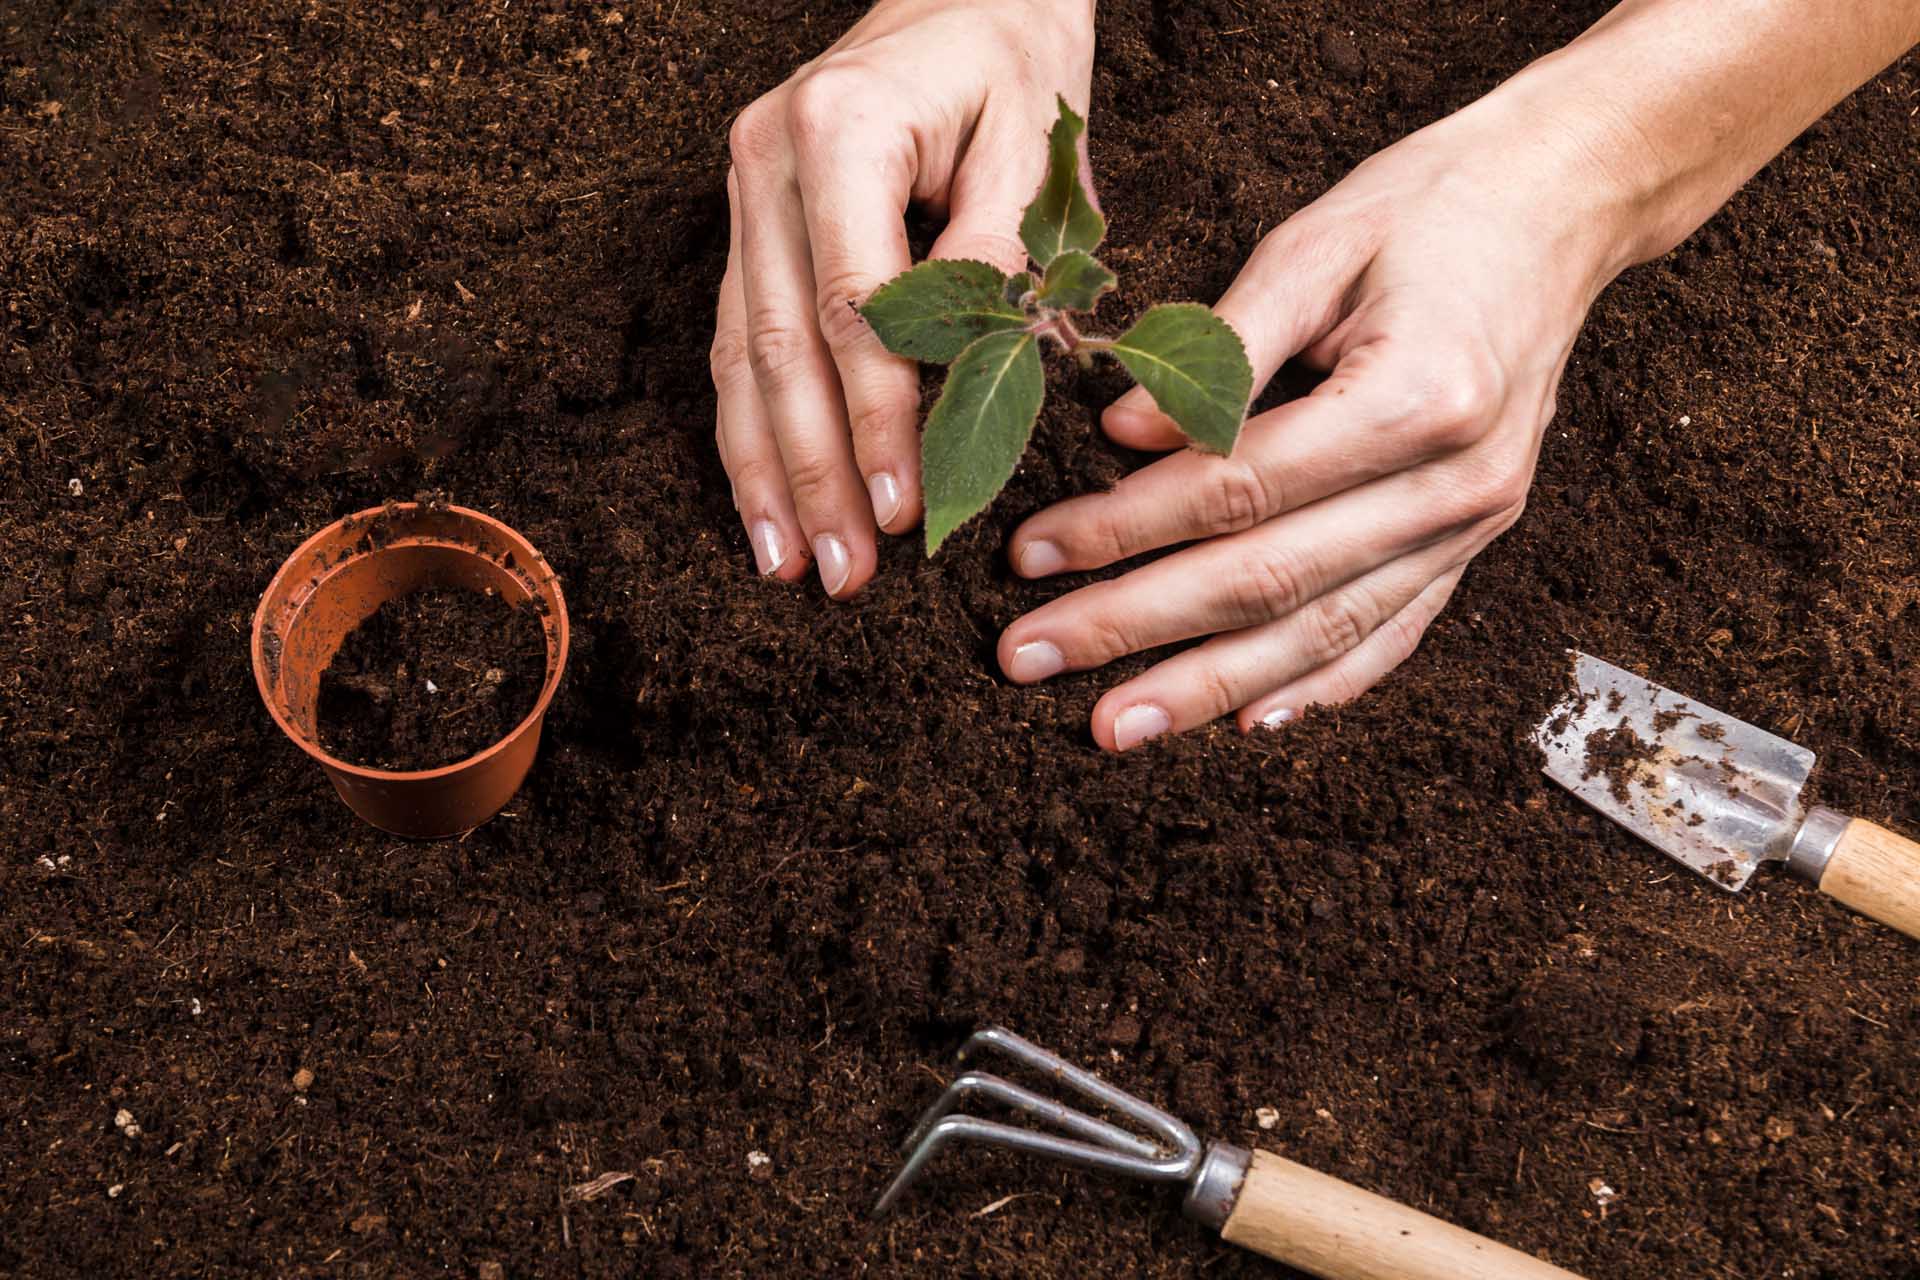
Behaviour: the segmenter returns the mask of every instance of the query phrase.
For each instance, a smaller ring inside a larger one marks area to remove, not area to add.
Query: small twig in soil
[[[590,1201],[602,1195],[615,1186],[633,1179],[635,1175],[631,1171],[611,1171],[603,1174],[589,1181],[571,1185],[566,1190],[566,1194],[574,1201]]]
[[[969,1215],[972,1218],[982,1218],[990,1215],[1009,1204],[1020,1199],[1043,1195],[1039,1192],[1023,1192],[1006,1195]]]
[[[1629,1129],[1613,1127],[1583,1118],[1581,1122],[1588,1127],[1604,1132],[1612,1134],[1632,1136],[1644,1134],[1649,1131],[1645,1128]]]

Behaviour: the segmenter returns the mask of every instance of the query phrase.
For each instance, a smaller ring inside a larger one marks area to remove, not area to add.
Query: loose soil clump
[[[968,1030],[1001,1021],[1228,1141],[1269,1148],[1595,1277],[1911,1278],[1920,1248],[1920,949],[1784,875],[1724,895],[1544,779],[1529,734],[1563,691],[1572,646],[1818,750],[1813,801],[1920,831],[1920,173],[1913,161],[1920,67],[1904,59],[1789,149],[1687,245],[1609,288],[1570,357],[1525,517],[1476,561],[1414,658],[1363,701],[1246,738],[1223,725],[1116,758],[1092,747],[1086,719],[1099,694],[1148,660],[1017,688],[992,663],[1001,629],[1070,586],[1015,577],[1003,539],[1041,505],[1111,484],[1145,460],[1102,441],[1097,414],[1126,380],[1063,371],[1008,490],[928,563],[916,538],[885,539],[874,585],[850,604],[758,579],[715,452],[707,341],[728,244],[726,123],[864,13],[866,1],[311,5],[0,3],[0,490],[0,845],[1,1273],[266,1275],[1272,1277],[1277,1271],[1179,1218],[1176,1196],[1028,1161],[955,1152],[888,1222],[865,1215]],[[1168,298],[1216,299],[1271,228],[1381,147],[1461,106],[1601,16],[1605,1],[1116,0],[1102,4],[1089,138],[1113,265]],[[402,843],[359,822],[261,708],[247,657],[253,608],[287,554],[338,517],[428,490],[501,517],[536,543],[565,582],[574,644],[528,783],[502,815],[458,841]]]
[[[348,636],[321,677],[317,723],[321,747],[350,764],[390,770],[419,770],[454,763],[499,742],[533,710],[547,669],[545,635],[535,611],[513,605],[495,592],[429,588],[386,602]]]
[[[1645,742],[1625,720],[1613,728],[1593,731],[1586,737],[1582,779],[1606,776],[1609,793],[1623,805],[1630,803],[1630,785],[1645,781],[1645,765],[1659,756],[1659,746]]]

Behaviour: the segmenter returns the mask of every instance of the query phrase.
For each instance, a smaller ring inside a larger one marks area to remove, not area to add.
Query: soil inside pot
[[[443,588],[418,591],[386,603],[348,636],[322,676],[317,721],[321,746],[351,764],[391,770],[419,770],[451,764],[480,752],[510,733],[534,708],[546,671],[546,643],[541,623],[533,610],[515,606],[496,593]]]

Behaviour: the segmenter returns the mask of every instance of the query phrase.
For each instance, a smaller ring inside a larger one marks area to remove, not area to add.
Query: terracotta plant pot
[[[314,535],[289,558],[268,586],[254,620],[251,649],[256,681],[269,712],[283,731],[325,770],[341,797],[359,816],[385,831],[412,838],[436,838],[464,832],[496,814],[520,786],[535,756],[544,718],[561,678],[569,641],[567,614],[557,577],[542,556],[521,535],[489,516],[459,507],[397,502],[348,516]],[[405,772],[359,767],[330,755],[318,744],[317,715],[321,676],[349,633],[389,600],[432,587],[497,591],[512,604],[531,604],[540,614],[547,645],[546,675],[531,713],[501,740],[467,759],[433,769]]]

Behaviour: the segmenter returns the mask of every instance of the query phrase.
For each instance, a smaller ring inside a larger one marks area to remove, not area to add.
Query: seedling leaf
[[[1048,265],[1037,301],[1042,305],[1070,311],[1091,311],[1101,296],[1115,287],[1116,277],[1087,252],[1075,249],[1062,253]]]
[[[1030,272],[1022,271],[1008,279],[1003,292],[1003,298],[1011,307],[1020,308],[1027,294],[1035,290],[1037,286],[1033,276]]]
[[[927,260],[876,289],[860,312],[889,351],[907,358],[944,364],[951,362],[973,342],[989,333],[1026,327],[1027,320],[1017,305],[1009,304],[1003,295],[1007,282],[1003,273],[989,263],[966,260]]]
[[[1242,342],[1233,329],[1206,307],[1192,302],[1153,306],[1129,331],[1111,342],[1110,351],[1150,393],[1161,410],[1195,443],[1222,455],[1233,450],[1252,391],[1252,372]]]
[[[954,529],[984,509],[1012,475],[1027,444],[1044,396],[1044,375],[1035,335],[1022,330],[988,334],[974,342],[952,363],[941,395],[927,420],[922,443],[927,555],[931,556]]]
[[[1098,246],[1105,234],[1105,221],[1080,183],[1078,141],[1085,128],[1084,120],[1059,98],[1059,116],[1049,135],[1049,163],[1046,178],[1032,203],[1027,207],[1021,225],[1021,237],[1032,259],[1044,269],[1063,252],[1074,249],[1090,251]]]

